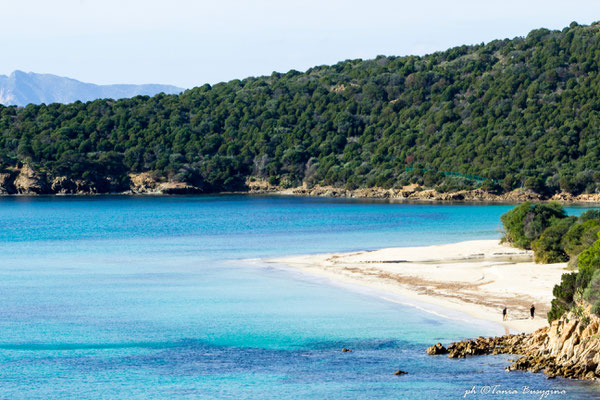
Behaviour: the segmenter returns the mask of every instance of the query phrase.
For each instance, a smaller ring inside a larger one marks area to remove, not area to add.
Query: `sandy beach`
[[[547,325],[546,314],[550,307],[553,286],[560,282],[560,277],[565,271],[566,264],[534,264],[532,252],[513,248],[493,240],[477,240],[444,245],[390,248],[368,251],[297,256],[267,260],[267,262],[286,265],[310,274],[328,278],[334,281],[357,285],[376,291],[382,295],[391,294],[440,307],[465,313],[475,318],[503,324],[507,332],[530,332]],[[536,316],[533,320],[529,318],[529,307],[535,303]],[[508,321],[502,321],[502,309],[505,305],[508,310]]]

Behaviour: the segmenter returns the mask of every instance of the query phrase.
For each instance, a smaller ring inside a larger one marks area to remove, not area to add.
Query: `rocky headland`
[[[600,378],[600,317],[590,313],[588,308],[580,316],[572,312],[552,322],[550,326],[542,328],[530,334],[511,334],[499,337],[481,337],[452,343],[445,347],[440,343],[431,346],[425,351],[431,355],[446,355],[451,358],[463,358],[468,356],[485,355],[510,354],[519,355],[518,359],[514,360],[511,365],[506,367],[507,371],[521,370],[535,373],[544,372],[549,380],[557,376],[574,379],[596,380]]]

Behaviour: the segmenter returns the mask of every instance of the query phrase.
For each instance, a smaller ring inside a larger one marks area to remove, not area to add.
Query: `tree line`
[[[27,164],[50,175],[89,180],[103,191],[125,190],[129,183],[128,173],[150,172],[159,179],[191,183],[207,192],[243,189],[246,178],[257,177],[284,187],[321,184],[352,189],[362,187],[399,187],[413,182],[446,191],[478,187],[502,193],[522,186],[542,194],[598,192],[600,188],[600,96],[600,25],[581,26],[574,23],[560,31],[537,29],[523,37],[493,41],[487,44],[457,47],[421,57],[379,57],[369,60],[347,60],[331,66],[318,66],[303,72],[293,71],[198,87],[177,95],[140,96],[116,101],[107,98],[86,103],[29,105],[23,108],[0,106],[0,169]]]

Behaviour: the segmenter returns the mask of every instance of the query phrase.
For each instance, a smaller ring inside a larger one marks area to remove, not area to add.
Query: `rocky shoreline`
[[[124,190],[109,189],[114,186],[108,178],[104,184],[109,190],[100,190],[93,181],[84,179],[74,179],[64,176],[52,177],[43,172],[37,171],[25,165],[21,168],[16,168],[0,173],[0,195],[84,195],[107,194],[117,194],[132,195],[136,194],[167,195],[200,194],[204,192],[202,189],[183,182],[165,181],[158,180],[149,173],[129,174],[129,190]]]
[[[507,371],[521,370],[536,373],[543,371],[549,380],[558,376],[572,379],[593,380],[600,380],[600,318],[594,315],[590,315],[588,311],[584,317],[570,313],[555,321],[548,327],[542,328],[530,334],[512,334],[499,337],[486,338],[482,337],[452,343],[446,347],[439,343],[426,349],[426,353],[432,355],[447,355],[451,358],[463,358],[469,356],[507,354],[521,355],[511,365],[506,367]]]
[[[558,201],[566,203],[600,203],[600,194],[582,194],[575,196],[568,193],[559,193],[549,198],[529,190],[519,189],[504,194],[495,194],[479,189],[450,192],[439,192],[434,189],[427,189],[417,185],[409,185],[399,189],[370,188],[348,189],[317,185],[312,187],[304,186],[292,188],[283,188],[255,178],[250,178],[246,181],[245,190],[234,193],[291,195],[297,196],[381,199],[392,201],[476,202],[503,203],[520,203],[526,201]],[[128,187],[117,189],[115,184],[106,178],[102,188],[92,180],[74,179],[64,176],[51,176],[41,171],[36,171],[26,164],[20,168],[13,168],[0,173],[0,195],[93,195],[97,194],[150,195],[181,195],[206,193],[204,189],[185,182],[160,180],[149,172],[129,174]]]
[[[419,201],[474,202],[507,203],[521,203],[527,201],[556,201],[568,203],[600,203],[600,194],[582,194],[575,196],[569,193],[558,193],[551,197],[545,197],[532,191],[523,189],[517,189],[507,193],[499,194],[490,193],[481,189],[467,190],[452,192],[439,192],[434,189],[427,189],[415,184],[406,186],[400,189],[368,188],[348,189],[317,185],[313,187],[304,186],[285,189],[259,181],[247,181],[249,193],[266,194],[278,194],[304,196],[376,199],[385,199],[393,201]]]

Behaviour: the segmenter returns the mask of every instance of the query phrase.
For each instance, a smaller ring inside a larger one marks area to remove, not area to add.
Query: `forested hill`
[[[302,73],[295,71],[199,87],[177,95],[140,96],[128,99],[17,107],[0,107],[0,162],[5,172],[23,164],[50,177],[64,177],[92,182],[99,191],[118,191],[128,189],[130,173],[150,172],[160,179],[188,183],[206,191],[241,190],[247,177],[255,176],[283,186],[322,184],[344,187],[391,187],[416,182],[446,190],[483,183],[472,176],[486,178],[484,188],[507,191],[523,185],[538,192],[597,192],[600,187],[600,25],[580,26],[575,23],[561,31],[534,30],[524,38],[497,40],[485,45],[463,46],[421,57],[378,57],[373,60],[348,60],[332,66],[319,66]]]

